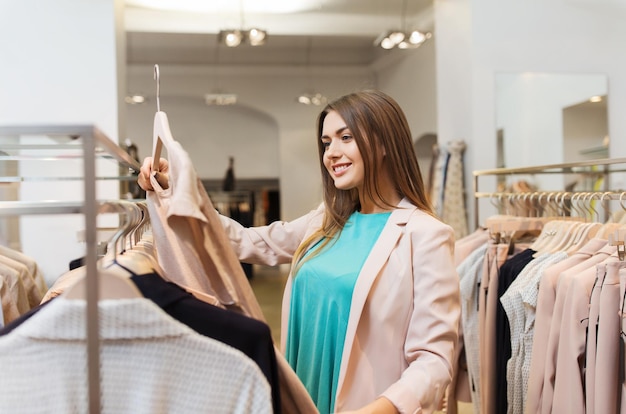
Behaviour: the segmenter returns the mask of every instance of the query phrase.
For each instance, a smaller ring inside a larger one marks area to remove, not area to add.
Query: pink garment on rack
[[[164,139],[163,144],[167,149],[169,165],[169,188],[163,189],[154,177],[150,178],[155,191],[147,192],[147,201],[158,260],[163,270],[165,278],[184,287],[213,296],[223,307],[239,311],[248,316],[265,321],[261,308],[235,254],[217,213],[194,169],[188,154],[178,142],[170,142]],[[276,350],[280,381],[282,413],[316,413],[317,409],[304,387],[281,353]]]
[[[543,367],[543,378],[542,391],[539,398],[538,411],[545,414],[549,414],[553,412],[553,401],[555,393],[554,389],[557,366],[557,361],[561,337],[560,329],[563,319],[567,292],[573,280],[583,272],[591,271],[595,273],[597,264],[605,260],[615,251],[615,247],[607,246],[596,253],[592,258],[561,273],[558,277],[555,290],[556,294],[554,309],[550,325],[550,330],[547,340],[545,355],[545,363]]]
[[[43,297],[48,288],[47,284],[39,267],[36,261],[32,258],[19,251],[0,245],[0,255],[24,264],[27,268],[28,272],[32,277],[39,293]]]
[[[4,325],[15,319],[30,309],[27,293],[21,279],[19,271],[0,262],[0,278],[3,282],[0,286],[2,289],[0,292],[0,301],[3,309]]]
[[[619,272],[620,285],[619,298],[620,298],[618,312],[619,310],[619,324],[620,332],[626,332],[626,315],[624,312],[626,309],[626,305],[624,302],[626,294],[626,269],[620,269]],[[626,355],[624,355],[624,350],[626,347],[625,338],[621,335],[619,344],[622,348],[620,352],[621,358],[618,358],[621,375],[626,375]],[[626,382],[621,382],[618,392],[620,393],[619,397],[620,405],[618,408],[620,413],[626,412]]]
[[[540,280],[535,319],[535,326],[527,394],[525,408],[527,413],[536,413],[540,411],[544,377],[544,369],[546,362],[546,357],[552,317],[555,307],[557,281],[561,273],[575,267],[579,269],[592,267],[597,262],[605,259],[607,255],[600,255],[593,259],[594,255],[607,245],[607,240],[601,239],[592,239],[578,251],[573,254],[568,258],[547,268]]]
[[[483,414],[497,414],[495,405],[496,381],[496,365],[494,356],[496,355],[496,311],[498,304],[499,269],[509,256],[509,245],[490,242],[485,258],[479,303],[479,323],[480,359],[481,409]],[[525,249],[527,245],[519,245],[515,247],[514,255]]]
[[[589,302],[590,304],[588,322],[587,337],[585,355],[585,361],[586,369],[584,374],[586,414],[594,414],[595,376],[594,378],[596,364],[597,336],[597,328],[600,311],[600,298],[606,273],[598,270],[596,280],[592,289]]]
[[[615,385],[620,383],[619,371],[620,367],[616,362],[621,351],[619,344],[622,339],[620,333],[620,315],[619,311],[620,299],[620,270],[626,268],[626,262],[620,261],[615,261],[606,265],[606,274],[600,296],[600,306],[597,337],[596,365],[594,375],[595,413],[621,412],[618,405],[619,387]]]

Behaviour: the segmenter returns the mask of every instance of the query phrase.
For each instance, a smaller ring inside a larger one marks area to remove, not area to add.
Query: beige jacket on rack
[[[453,233],[451,228],[413,206],[405,198],[391,215],[359,274],[354,290],[340,370],[335,409],[339,412],[361,407],[382,395],[389,399],[402,413],[429,413],[435,411],[451,379],[460,314],[459,281],[454,265],[453,254]],[[264,227],[246,228],[226,217],[221,218],[240,260],[252,263],[270,265],[289,263],[297,247],[322,224],[324,205],[306,215],[291,222],[276,222]],[[287,336],[292,277],[290,276],[284,291],[281,346],[284,351]]]

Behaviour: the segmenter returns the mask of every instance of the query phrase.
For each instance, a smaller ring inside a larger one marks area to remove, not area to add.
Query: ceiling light
[[[146,99],[145,96],[141,95],[130,95],[125,97],[125,102],[128,104],[132,104],[132,105],[144,103]]]
[[[237,30],[224,30],[219,32],[219,40],[227,46],[230,47],[237,47],[242,41],[243,37],[241,31]]]
[[[433,35],[423,32],[417,30],[409,31],[406,30],[407,24],[406,25],[407,6],[408,0],[403,0],[402,4],[402,8],[400,16],[400,26],[401,30],[392,30],[382,33],[374,42],[374,46],[379,46],[387,50],[395,48],[404,49],[413,49],[418,47]]]
[[[210,106],[214,105],[221,106],[233,105],[237,103],[237,95],[230,93],[209,93],[205,95],[205,103]]]
[[[589,100],[590,102],[595,103],[600,102],[602,101],[602,97],[600,96],[592,96]]]
[[[229,47],[237,47],[246,41],[251,46],[259,46],[264,44],[267,38],[267,32],[260,29],[255,28],[248,30],[223,30],[218,33],[218,41]]]
[[[397,31],[395,31],[390,33],[389,33],[387,37],[396,45],[403,41],[405,37],[405,34],[401,32]]]
[[[374,44],[388,50],[393,48],[406,49],[413,49],[418,47],[433,36],[428,32],[424,33],[414,29],[411,33],[405,33],[393,30],[395,31],[389,31],[382,34],[377,38]]]
[[[319,93],[303,93],[297,97],[297,102],[306,105],[311,105],[318,106],[325,105],[328,101],[327,97],[318,92]]]
[[[409,36],[409,43],[413,45],[418,45],[422,43],[428,38],[430,38],[431,34],[429,33],[423,33],[417,30],[413,30]]]
[[[311,104],[311,100],[309,96],[305,94],[303,94],[297,97],[298,104],[299,103],[309,105]]]
[[[267,32],[262,30],[255,28],[248,30],[248,36],[247,36],[249,44],[252,46],[256,46],[263,45],[267,36]]]

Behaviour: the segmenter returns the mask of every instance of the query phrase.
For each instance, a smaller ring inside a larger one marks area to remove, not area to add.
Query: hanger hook
[[[590,210],[591,221],[593,221],[599,222],[600,220],[600,213],[594,206],[594,200],[596,200],[600,201],[600,205],[602,205],[602,197],[597,193],[589,193],[589,207],[591,211]],[[595,220],[594,221],[594,216],[595,216]]]
[[[157,111],[160,112],[160,75],[159,68],[158,64],[154,64],[154,78],[156,81],[157,86],[156,93]]]
[[[626,197],[626,192],[622,192],[619,197],[619,202],[622,209],[626,210],[626,206],[623,202],[623,199],[625,195]]]
[[[572,211],[571,206],[571,201],[569,207],[566,200],[566,198],[571,197],[571,193],[567,192],[561,192],[560,195],[559,202],[561,210],[561,216],[566,217],[571,216]]]

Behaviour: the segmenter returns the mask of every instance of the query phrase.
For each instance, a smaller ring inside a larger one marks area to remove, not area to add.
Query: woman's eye
[[[322,144],[323,148],[328,148],[330,144],[330,142],[324,141],[322,141]]]
[[[346,135],[348,134],[342,136],[342,140],[348,140],[352,138],[352,136],[350,135]]]

